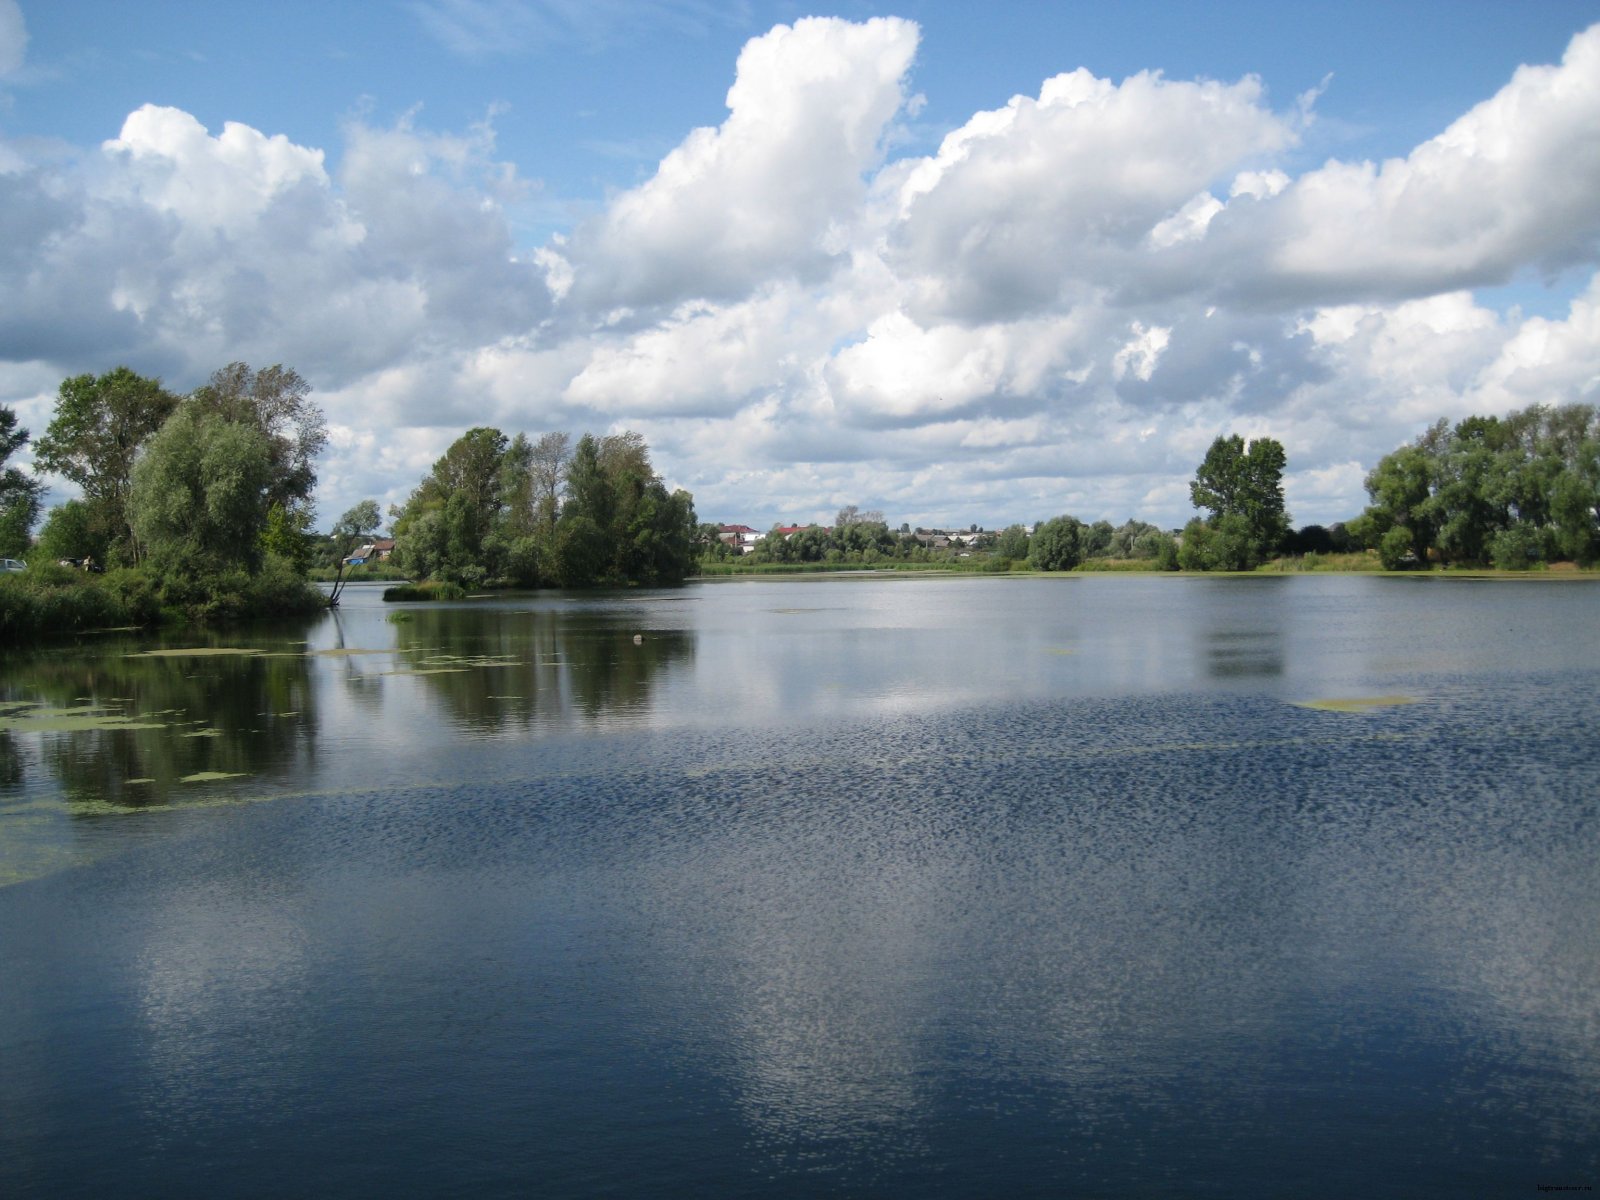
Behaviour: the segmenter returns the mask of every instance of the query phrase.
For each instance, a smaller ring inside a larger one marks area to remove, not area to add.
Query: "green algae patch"
[[[208,782],[244,777],[244,772],[235,773],[214,771],[204,771],[181,777],[178,782],[183,783]]]
[[[205,728],[180,735],[185,738],[219,738],[224,736],[223,731],[215,728]]]
[[[1375,709],[1408,705],[1416,702],[1414,697],[1402,695],[1384,695],[1368,697],[1328,698],[1295,702],[1296,706],[1321,711],[1344,712],[1367,712]]]
[[[369,655],[391,654],[395,652],[392,648],[385,649],[373,648],[330,648],[314,651],[318,657],[347,657]]]
[[[138,778],[129,778],[124,781],[125,785],[151,785],[157,782],[155,778],[151,777],[142,777]]]
[[[434,675],[450,673],[467,673],[469,669],[465,667],[435,667],[431,668],[389,671],[380,673],[386,676],[413,676]]]
[[[99,706],[89,705],[69,708],[22,707],[0,713],[0,731],[26,733],[54,733],[112,729],[162,729],[168,727],[163,723],[142,722],[133,717],[110,712]]]

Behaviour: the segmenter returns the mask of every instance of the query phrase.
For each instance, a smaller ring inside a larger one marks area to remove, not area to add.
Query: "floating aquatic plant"
[[[1347,712],[1363,712],[1378,708],[1408,705],[1416,702],[1414,697],[1402,695],[1383,695],[1367,697],[1332,698],[1294,702],[1299,707],[1324,711]]]
[[[111,712],[99,706],[87,705],[69,708],[57,708],[29,707],[8,712],[0,712],[0,731],[41,733],[74,732],[107,729],[160,729],[166,727],[163,723],[142,722],[133,717]]]

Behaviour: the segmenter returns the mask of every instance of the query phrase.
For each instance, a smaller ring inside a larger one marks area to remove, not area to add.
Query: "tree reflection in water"
[[[443,702],[452,721],[480,732],[606,723],[646,708],[664,671],[693,663],[694,636],[682,630],[643,629],[616,611],[584,612],[438,609],[416,609],[396,627],[399,658],[424,679],[429,693]]]
[[[314,758],[317,733],[316,695],[303,645],[285,640],[283,630],[252,645],[238,636],[212,635],[208,645],[168,647],[130,638],[100,640],[8,661],[3,703],[12,723],[6,778],[26,772],[19,735],[38,729],[38,758],[72,804],[136,808],[177,802],[196,779],[255,778],[305,770]]]

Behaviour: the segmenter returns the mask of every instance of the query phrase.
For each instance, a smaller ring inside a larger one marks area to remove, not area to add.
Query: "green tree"
[[[508,542],[517,538],[532,535],[536,526],[534,471],[534,446],[520,431],[511,440],[503,454],[499,470],[500,516],[497,532]]]
[[[559,514],[561,497],[566,484],[567,469],[572,456],[571,437],[562,431],[543,434],[533,445],[529,457],[530,495],[536,523],[540,529],[548,533],[553,531]]]
[[[30,534],[39,514],[43,484],[15,467],[3,466],[11,455],[28,442],[28,429],[18,427],[15,411],[0,405],[0,557],[24,558],[30,547]]]
[[[498,574],[503,566],[492,552],[506,549],[489,538],[503,507],[502,478],[503,459],[509,444],[501,430],[477,426],[456,439],[413,492],[395,521],[396,557],[403,568],[417,576],[442,578],[473,585]]]
[[[695,553],[703,560],[724,561],[737,556],[738,551],[720,539],[721,526],[714,522],[703,522],[697,525],[694,536]]]
[[[258,569],[264,557],[260,538],[267,524],[268,492],[274,478],[273,448],[267,438],[254,426],[230,420],[190,402],[183,404],[152,438],[134,470],[129,499],[129,514],[134,532],[152,564],[162,571],[194,577],[225,572],[231,568]]]
[[[1191,499],[1195,507],[1210,510],[1208,523],[1215,538],[1205,539],[1207,550],[1200,558],[1220,565],[1212,569],[1250,569],[1279,549],[1290,528],[1281,484],[1287,457],[1280,442],[1262,437],[1247,444],[1239,434],[1214,439],[1191,484]],[[1189,561],[1197,561],[1197,553],[1190,549]],[[1189,530],[1185,530],[1185,547],[1191,542]]]
[[[326,421],[320,409],[308,399],[311,387],[297,372],[280,364],[257,370],[239,361],[215,371],[207,383],[193,393],[192,400],[203,410],[231,422],[252,426],[267,439],[271,456],[272,477],[268,486],[268,499],[297,514],[311,515],[316,476],[314,462],[327,443]]]
[[[382,524],[382,514],[376,501],[369,498],[359,502],[344,513],[334,524],[331,531],[333,537],[343,543],[365,539],[375,534]]]
[[[309,527],[309,515],[291,511],[275,500],[269,504],[264,525],[260,534],[260,545],[264,554],[277,556],[289,565],[296,575],[304,576],[311,564],[316,539]]]
[[[1153,558],[1158,569],[1165,571],[1175,571],[1180,569],[1179,547],[1176,539],[1170,534],[1159,530],[1154,533],[1143,535],[1141,539],[1141,545],[1149,545],[1152,551],[1149,557]]]
[[[557,581],[564,587],[580,587],[593,585],[605,577],[610,553],[605,536],[593,519],[581,513],[563,513],[556,535],[554,572]]]
[[[694,561],[695,518],[692,497],[681,489],[670,494],[650,463],[647,445],[639,434],[629,431],[597,439],[585,434],[576,445],[566,471],[566,502],[561,509],[560,528],[582,521],[573,534],[559,536],[560,578],[568,587],[601,582],[665,584],[683,581]]]
[[[87,374],[67,378],[60,384],[53,420],[35,446],[37,467],[75,482],[82,490],[91,526],[111,561],[135,563],[142,555],[129,518],[128,503],[136,457],[178,406],[178,397],[164,389],[159,380],[142,377],[123,365],[97,377]]]
[[[1082,553],[1084,558],[1095,558],[1108,556],[1111,552],[1115,533],[1114,527],[1108,521],[1100,519],[1085,527],[1082,540]]]
[[[1027,558],[1029,549],[1029,539],[1024,527],[1019,524],[1012,524],[1000,532],[995,549],[995,555],[1018,562]]]
[[[1132,559],[1137,558],[1154,558],[1156,544],[1151,535],[1159,536],[1160,530],[1155,526],[1131,518],[1113,531],[1108,554],[1115,558]]]
[[[1086,527],[1071,515],[1062,515],[1040,524],[1036,527],[1030,543],[1029,560],[1032,569],[1046,571],[1070,571],[1083,559],[1082,548]]]
[[[565,500],[561,514],[563,519],[587,518],[600,533],[609,529],[613,513],[614,503],[606,475],[600,464],[599,443],[592,435],[584,434],[577,442],[565,472]]]
[[[84,500],[70,500],[49,511],[38,536],[37,553],[44,561],[91,558],[103,565],[107,560],[107,549],[103,533],[92,523],[90,506]]]
[[[1586,564],[1600,558],[1600,422],[1592,405],[1571,405],[1559,407],[1533,406],[1502,418],[1472,416],[1452,426],[1441,419],[1414,442],[1383,457],[1366,479],[1370,504],[1348,531],[1361,544],[1376,548],[1387,568],[1427,562],[1434,555],[1443,562],[1528,564],[1537,560],[1564,556]]]
[[[1555,527],[1557,552],[1573,561],[1590,564],[1600,560],[1600,439],[1592,439],[1584,443],[1572,469],[1561,475],[1552,486],[1552,515]]]

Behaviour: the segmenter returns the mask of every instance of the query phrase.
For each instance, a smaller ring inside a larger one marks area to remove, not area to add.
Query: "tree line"
[[[1442,419],[1411,443],[1383,457],[1365,481],[1371,503],[1348,527],[1355,540],[1377,551],[1385,567],[1393,569],[1433,562],[1524,569],[1540,561],[1565,560],[1587,565],[1600,561],[1600,415],[1592,405],[1574,404],[1560,407],[1532,406],[1502,418],[1472,416],[1452,426]]]
[[[702,561],[725,561],[739,557],[751,563],[850,565],[935,563],[947,559],[953,551],[930,544],[928,535],[905,524],[893,531],[878,511],[862,511],[852,504],[841,510],[832,527],[810,526],[794,530],[776,527],[757,541],[746,557],[719,540],[720,525],[701,525],[698,540]],[[1153,524],[1131,519],[1119,527],[1103,520],[1086,524],[1069,515],[1038,522],[1030,535],[1027,526],[1015,523],[998,532],[974,530],[962,544],[963,551],[984,555],[988,569],[1007,570],[1015,566],[1039,570],[1070,570],[1086,559],[1162,560],[1164,556],[1176,565],[1176,540]]]
[[[680,488],[669,492],[652,465],[644,438],[632,431],[598,437],[586,433],[574,443],[568,433],[547,433],[533,441],[520,432],[509,438],[497,428],[477,427],[460,436],[434,464],[403,505],[391,510],[395,564],[415,578],[440,580],[468,587],[500,582],[522,587],[682,583],[693,567],[696,524],[692,495]],[[348,526],[358,514],[353,510],[340,522]]]
[[[1361,515],[1345,523],[1292,529],[1283,491],[1286,452],[1278,440],[1227,435],[1214,439],[1190,484],[1191,503],[1200,512],[1175,534],[1133,519],[1116,528],[1106,521],[1086,523],[1067,513],[1036,524],[1030,534],[1022,524],[966,542],[966,550],[984,552],[992,569],[1072,570],[1098,559],[1143,560],[1159,570],[1250,571],[1277,557],[1372,551],[1386,570],[1409,569],[1432,564],[1522,570],[1543,562],[1600,563],[1600,415],[1592,405],[1530,406],[1501,418],[1472,416],[1453,425],[1442,419],[1414,441],[1383,457],[1364,482],[1370,502]],[[851,506],[841,511],[833,528],[774,529],[756,543],[748,562],[861,564],[942,559],[906,527],[891,532],[881,513],[863,513]],[[717,542],[715,525],[701,527],[700,546],[705,559],[731,558],[733,551]]]
[[[315,460],[327,443],[325,420],[302,376],[281,364],[259,369],[235,361],[183,396],[126,368],[63,380],[49,426],[34,444],[36,469],[64,476],[83,493],[49,512],[34,544],[44,485],[6,461],[30,439],[12,410],[0,407],[0,556],[64,559],[137,574],[118,585],[167,606],[224,612],[263,606],[243,595],[270,579],[268,608],[306,604],[307,590],[296,585],[321,550],[330,563],[348,553],[348,541],[376,532],[382,520],[376,501],[363,500],[322,536],[312,533]],[[1143,560],[1163,569],[1249,570],[1280,554],[1369,549],[1390,570],[1434,564],[1523,568],[1548,561],[1600,562],[1600,418],[1592,405],[1575,404],[1439,423],[1380,460],[1366,478],[1367,508],[1346,524],[1292,531],[1283,493],[1284,448],[1272,438],[1217,437],[1196,470],[1189,494],[1198,514],[1177,535],[1140,521],[1085,523],[1068,514],[978,538],[969,544],[1001,569],[1070,570],[1097,559]],[[701,560],[730,556],[714,525],[697,525],[691,495],[666,488],[639,433],[526,436],[478,426],[455,440],[400,506],[390,508],[396,565],[410,575],[472,587],[495,583],[526,587],[680,583]],[[882,512],[842,508],[833,527],[769,532],[749,558],[756,563],[926,562],[940,555],[907,526],[891,531]]]
[[[320,600],[303,578],[316,477],[314,463],[328,436],[321,411],[309,399],[310,387],[296,372],[280,365],[257,370],[237,361],[215,371],[203,386],[181,396],[123,366],[99,376],[83,374],[61,383],[52,420],[34,446],[36,467],[76,482],[83,495],[50,511],[34,547],[26,547],[28,531],[38,514],[39,484],[17,490],[6,513],[7,535],[36,560],[22,586],[33,590],[34,602],[10,592],[5,611],[14,627],[47,620],[39,611],[57,611],[68,626],[119,615],[139,624],[173,608],[200,617],[307,610]],[[103,585],[66,592],[52,565],[56,559],[111,573]],[[26,436],[7,410],[8,454]]]

